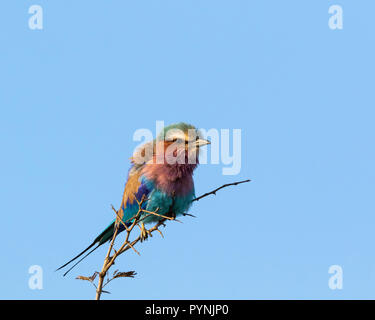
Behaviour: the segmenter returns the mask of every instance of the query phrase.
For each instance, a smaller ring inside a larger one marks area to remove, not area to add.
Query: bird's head
[[[203,138],[201,132],[193,126],[185,123],[180,122],[166,127],[161,131],[156,139],[146,143],[137,149],[132,156],[131,161],[136,169],[146,164],[172,164],[183,165],[190,164],[193,170],[198,162],[199,152],[199,148],[210,143],[211,142]]]
[[[195,126],[181,122],[170,125],[164,128],[159,134],[156,145],[163,149],[164,153],[163,158],[170,164],[176,163],[181,164],[196,164],[198,160],[199,152],[200,147],[210,144],[210,141],[203,138],[201,133]]]

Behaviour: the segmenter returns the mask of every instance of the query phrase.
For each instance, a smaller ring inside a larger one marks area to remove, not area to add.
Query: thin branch
[[[147,214],[154,215],[160,217],[164,219],[171,220],[176,220],[176,219],[172,217],[168,217],[160,214],[157,214],[157,213],[142,209],[142,212],[149,213]]]
[[[103,272],[109,259],[114,243],[116,237],[119,229],[119,224],[117,223],[115,223],[115,229],[114,234],[111,241],[107,254],[104,260],[102,271],[99,273],[99,277],[98,284],[96,290],[96,300],[100,300],[100,298],[102,291],[103,281],[105,277],[106,273],[107,272]]]
[[[165,227],[165,223],[167,220],[181,222],[175,218],[175,212],[169,212],[165,215],[157,214],[158,208],[153,212],[143,209],[142,207],[145,202],[149,200],[144,195],[140,201],[136,197],[135,199],[138,205],[138,210],[137,214],[126,221],[123,221],[123,217],[121,217],[118,211],[112,206],[112,208],[116,215],[114,234],[112,238],[100,273],[98,273],[98,285],[96,286],[93,281],[96,278],[89,278],[80,276],[79,278],[83,280],[88,280],[96,287],[96,300],[100,300],[101,293],[110,293],[102,289],[115,278],[124,277],[133,277],[136,273],[133,271],[123,272],[117,273],[117,269],[112,278],[108,279],[108,272],[115,262],[117,257],[130,249],[134,250],[139,256],[140,254],[134,247],[139,241],[143,240],[142,235],[140,235],[132,241],[129,241],[131,233],[136,225],[138,225],[148,217],[153,215],[159,217],[160,219],[154,226],[146,231],[151,237],[153,232],[157,231],[164,237],[162,233],[159,229],[160,225]],[[249,180],[240,181],[222,185],[222,186],[210,192],[204,194],[192,200],[192,202],[197,201],[212,194],[216,196],[216,192],[226,187],[233,186],[252,181],[248,179]],[[114,248],[114,243],[119,231],[120,222],[124,226],[126,233],[125,240],[117,251]],[[186,213],[182,213],[183,216],[188,216],[195,217],[194,215]],[[107,280],[104,285],[104,280],[107,275]],[[114,253],[111,257],[112,249]]]
[[[252,181],[249,179],[247,180],[245,180],[237,182],[226,184],[225,184],[218,188],[210,192],[204,194],[192,200],[192,202],[197,201],[198,201],[203,198],[212,194],[215,195],[216,195],[216,192],[224,188],[231,186],[233,186],[244,183]]]

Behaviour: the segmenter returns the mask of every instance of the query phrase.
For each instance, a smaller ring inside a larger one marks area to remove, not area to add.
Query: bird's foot
[[[140,240],[141,242],[145,241],[148,237],[150,235],[152,237],[151,233],[147,230],[143,222],[141,222],[139,226],[140,228]]]

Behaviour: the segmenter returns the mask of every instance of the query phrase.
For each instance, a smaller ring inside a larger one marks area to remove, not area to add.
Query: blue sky
[[[155,120],[189,122],[201,128],[242,129],[242,169],[237,176],[222,176],[222,165],[201,165],[195,173],[196,192],[201,194],[228,182],[250,178],[252,183],[224,190],[195,204],[191,211],[198,219],[185,217],[182,224],[169,224],[164,232],[165,240],[157,236],[139,246],[141,257],[129,251],[114,266],[122,271],[137,270],[136,279],[119,279],[109,284],[109,299],[373,299],[375,283],[374,150],[374,61],[375,3],[371,1],[184,1],[106,1],[102,0],[18,1],[6,0],[1,3],[0,36],[0,142],[2,153],[0,159],[0,208],[2,220],[0,270],[2,275],[0,299],[92,299],[96,293],[90,284],[73,278],[78,275],[89,275],[101,268],[106,248],[99,249],[66,278],[53,270],[87,246],[114,217],[109,204],[119,206],[132,151],[138,143],[132,140],[133,133],[140,128],[155,130]],[[344,9],[344,29],[332,31],[328,26],[328,7],[335,3]],[[35,3],[43,7],[43,30],[30,30],[28,8]],[[30,265],[40,265],[43,269],[43,290],[31,290],[28,285]],[[343,270],[343,290],[330,290],[328,267],[339,264]]]

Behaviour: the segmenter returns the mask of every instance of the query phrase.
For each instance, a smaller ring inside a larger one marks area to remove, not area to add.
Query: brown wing
[[[122,199],[121,206],[118,212],[119,216],[123,219],[123,208],[126,208],[127,204],[133,204],[137,193],[141,184],[140,179],[141,174],[140,173],[144,165],[150,160],[151,160],[155,151],[155,145],[154,141],[149,141],[151,142],[146,143],[136,150],[131,158],[131,162],[133,165],[129,172],[128,179],[126,183]]]

